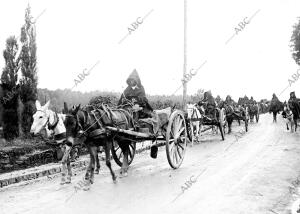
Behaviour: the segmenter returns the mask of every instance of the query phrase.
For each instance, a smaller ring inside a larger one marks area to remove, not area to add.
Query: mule
[[[290,104],[286,104],[285,107],[288,112],[290,111],[291,116],[289,117],[293,118],[291,120],[291,125],[293,124],[295,127],[295,132],[297,131],[298,123],[299,119],[300,121],[300,116],[298,111],[295,109],[299,108],[299,103],[297,102],[293,102]]]
[[[33,116],[33,123],[31,127],[30,131],[33,135],[37,135],[42,129],[46,129],[48,137],[49,136],[54,133],[54,138],[58,145],[59,143],[61,148],[64,154],[62,160],[62,173],[61,184],[70,183],[71,183],[71,179],[72,173],[71,169],[69,153],[67,152],[71,149],[68,146],[64,147],[63,144],[66,138],[66,129],[64,125],[65,115],[63,114],[58,114],[55,112],[49,109],[50,101],[49,101],[43,106],[42,107],[40,103],[37,99],[36,103],[36,107],[37,111],[36,112]]]
[[[248,126],[247,122],[248,118],[247,117],[248,111],[248,107],[241,107],[240,105],[239,111],[238,111],[232,107],[234,106],[228,105],[224,105],[225,112],[226,114],[226,118],[228,126],[228,133],[229,135],[232,131],[231,127],[233,122],[233,120],[237,120],[239,123],[240,125],[240,120],[243,120],[245,122],[246,130],[247,132],[247,126]]]
[[[116,176],[111,166],[110,157],[113,142],[121,142],[123,143],[118,143],[124,155],[121,170],[120,172],[121,176],[127,176],[128,165],[129,145],[132,141],[127,138],[126,136],[115,133],[108,132],[104,127],[108,125],[117,127],[121,129],[129,129],[134,127],[131,115],[126,110],[116,110],[112,111],[103,106],[103,109],[96,109],[91,106],[89,106],[82,108],[78,105],[69,110],[66,103],[64,103],[64,111],[67,112],[66,119],[66,134],[67,142],[72,145],[78,142],[83,143],[87,146],[90,156],[90,162],[85,175],[85,185],[84,190],[88,190],[94,182],[94,173],[95,161],[98,146],[102,146],[105,152],[106,164],[110,171],[113,182],[116,182]]]
[[[194,135],[196,139],[198,141],[201,134],[202,124],[200,121],[200,120],[202,117],[201,113],[200,112],[196,106],[195,104],[187,104],[187,118],[190,122],[189,125],[191,138],[192,140],[191,144],[193,147],[194,141]],[[196,119],[196,121],[193,121],[193,119]],[[204,113],[204,110],[203,111]]]
[[[259,119],[259,106],[257,104],[253,104],[248,106],[250,119],[250,122],[254,122],[253,121],[255,115],[256,121],[257,123]]]
[[[293,133],[294,132],[294,128],[295,124],[294,117],[292,111],[290,110],[288,106],[285,106],[283,111],[282,114],[283,118],[285,119],[286,125],[287,130],[289,131],[289,125],[290,123],[291,133]]]

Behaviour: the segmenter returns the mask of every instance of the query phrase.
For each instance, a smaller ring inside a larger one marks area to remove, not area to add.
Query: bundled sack
[[[153,117],[149,118],[141,119],[139,121],[139,126],[142,128],[149,128],[149,132],[153,134],[158,134],[158,133],[164,126],[168,124],[168,121],[171,114],[171,107],[168,107],[168,108],[160,110],[154,110],[152,114],[150,115]]]

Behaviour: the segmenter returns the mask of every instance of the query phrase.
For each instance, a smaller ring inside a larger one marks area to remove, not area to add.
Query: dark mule
[[[92,112],[88,109],[81,109],[79,105],[69,110],[66,103],[64,103],[64,111],[66,114],[65,124],[66,128],[66,136],[68,145],[73,145],[79,143],[84,143],[88,149],[90,156],[90,162],[85,175],[85,185],[84,190],[88,190],[90,186],[94,181],[94,177],[95,161],[97,165],[96,173],[99,172],[100,166],[98,156],[98,147],[103,146],[105,152],[106,160],[106,165],[110,170],[113,181],[115,182],[116,178],[115,174],[112,169],[110,161],[110,151],[112,147],[112,142],[106,135],[104,131],[101,123],[99,123],[98,118],[100,118],[99,113]],[[99,133],[99,131],[103,131],[103,133]]]
[[[250,122],[254,122],[253,121],[255,115],[256,121],[257,123],[259,119],[259,109],[258,105],[252,104],[254,105],[249,105],[248,108],[249,110]]]
[[[246,131],[248,131],[248,125],[247,113],[248,108],[244,108],[240,107],[238,112],[232,107],[234,106],[228,105],[224,105],[225,110],[226,114],[226,118],[228,125],[228,134],[230,134],[232,130],[231,128],[233,121],[233,120],[237,120],[240,126],[240,120],[243,120],[245,123]]]
[[[76,141],[83,142],[87,146],[90,156],[90,163],[85,176],[86,184],[84,189],[89,189],[90,184],[92,184],[94,179],[94,175],[95,161],[98,159],[97,150],[100,145],[105,149],[106,164],[110,171],[114,182],[117,180],[114,172],[111,167],[110,158],[110,152],[114,142],[118,142],[123,154],[123,161],[121,171],[121,175],[127,175],[128,165],[128,155],[130,155],[129,145],[133,142],[124,134],[113,133],[104,128],[107,126],[115,127],[121,129],[133,129],[134,123],[133,125],[132,115],[127,111],[120,109],[111,109],[103,104],[101,108],[94,109],[96,108],[89,106],[84,108],[80,108],[80,105],[72,108],[72,110],[68,110],[66,103],[65,106],[65,111],[67,111],[65,123],[66,125],[66,133],[67,141],[72,144],[76,143]]]

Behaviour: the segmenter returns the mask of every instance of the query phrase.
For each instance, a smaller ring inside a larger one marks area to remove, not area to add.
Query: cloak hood
[[[137,71],[135,70],[137,69],[134,69],[127,79],[126,82],[129,86],[129,80],[132,79],[136,81],[137,82],[137,86],[140,87],[141,85],[141,81]]]
[[[293,91],[294,92],[290,92],[290,97],[292,98],[296,98],[295,92]]]

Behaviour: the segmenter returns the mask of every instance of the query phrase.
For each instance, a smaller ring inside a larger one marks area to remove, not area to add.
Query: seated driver
[[[118,104],[119,106],[122,105],[126,104],[127,100],[139,105],[143,109],[139,112],[138,116],[138,119],[151,117],[151,112],[152,114],[153,110],[149,103],[145,93],[144,87],[142,86],[141,81],[138,74],[136,70],[134,69],[127,79],[126,82],[128,86],[127,87],[122,94]]]
[[[257,103],[256,102],[253,98],[252,95],[250,99],[248,102],[249,105],[253,105]]]
[[[206,91],[204,94],[204,99],[198,103],[199,106],[203,105],[204,103],[206,107],[205,110],[205,115],[212,119],[216,117],[216,103],[214,98],[211,93],[211,91]]]

